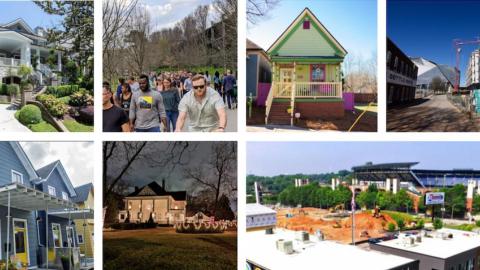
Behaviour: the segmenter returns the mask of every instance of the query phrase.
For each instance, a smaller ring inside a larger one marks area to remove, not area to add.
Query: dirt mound
[[[296,231],[306,231],[313,234],[316,230],[320,230],[325,235],[326,239],[349,243],[351,242],[351,235],[352,231],[351,226],[352,221],[350,217],[344,218],[340,218],[333,220],[325,220],[321,218],[329,213],[326,209],[308,208],[296,209],[279,209],[277,212],[277,227],[283,228]],[[371,237],[379,237],[384,236],[386,227],[389,222],[396,222],[389,216],[384,213],[381,217],[375,218],[369,213],[357,213],[355,216],[355,237],[356,241],[366,240]]]

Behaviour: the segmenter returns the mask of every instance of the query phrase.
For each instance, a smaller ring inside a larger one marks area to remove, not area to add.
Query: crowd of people
[[[222,132],[226,130],[227,120],[226,108],[232,110],[237,107],[236,94],[236,80],[231,71],[227,70],[221,77],[218,71],[212,77],[208,72],[196,74],[188,71],[168,72],[157,74],[153,72],[139,76],[138,80],[133,76],[126,79],[120,78],[114,91],[109,82],[103,82],[103,132],[182,132],[186,123],[186,130],[196,132]]]

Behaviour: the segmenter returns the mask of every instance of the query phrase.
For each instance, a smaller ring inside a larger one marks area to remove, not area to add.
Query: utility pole
[[[459,92],[460,76],[460,71],[459,67],[460,63],[460,58],[461,46],[465,45],[480,44],[480,38],[475,39],[477,40],[463,40],[457,39],[453,40],[453,45],[455,49],[456,53],[456,66],[455,73],[456,71],[455,77],[455,81],[454,92],[457,93]]]

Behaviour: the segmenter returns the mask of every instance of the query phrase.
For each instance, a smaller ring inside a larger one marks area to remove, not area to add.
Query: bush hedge
[[[68,107],[60,100],[49,94],[42,94],[37,96],[37,100],[43,104],[52,116],[57,117],[61,117],[66,113],[68,112]]]
[[[82,106],[86,106],[93,105],[94,99],[93,101],[93,96],[89,94],[89,93],[86,89],[82,88],[77,92],[76,92],[71,95],[70,94],[70,99],[69,104],[72,106],[78,106],[78,107]]]
[[[0,95],[8,95],[7,88],[7,84],[0,84]]]
[[[18,84],[11,84],[7,85],[7,94],[11,96],[18,95],[20,94],[20,88]]]
[[[29,104],[29,105],[24,106],[19,112],[18,116],[18,120],[23,124],[27,126],[33,124],[37,124],[41,122],[42,118],[41,111],[37,106]]]
[[[77,85],[62,85],[58,86],[51,86],[47,87],[46,93],[49,94],[50,94],[58,98],[69,96],[78,91],[79,91],[79,86]]]

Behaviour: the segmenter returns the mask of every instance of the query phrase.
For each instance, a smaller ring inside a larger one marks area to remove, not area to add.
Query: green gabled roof
[[[327,42],[334,51],[336,56],[340,58],[344,58],[348,52],[343,47],[324,26],[318,19],[310,10],[309,8],[305,8],[270,47],[266,52],[272,57],[276,56],[281,47],[285,44],[296,30],[302,25],[305,18],[309,20],[311,25]],[[299,57],[302,58],[303,56]]]

